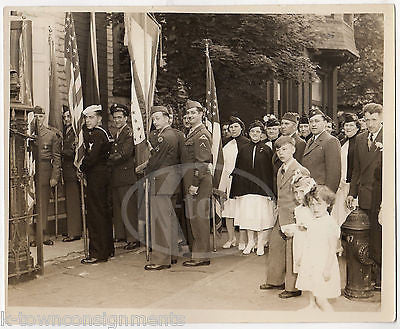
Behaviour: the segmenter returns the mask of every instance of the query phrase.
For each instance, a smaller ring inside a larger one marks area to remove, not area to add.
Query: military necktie
[[[286,171],[284,167],[282,167],[281,170],[281,174],[283,177]]]

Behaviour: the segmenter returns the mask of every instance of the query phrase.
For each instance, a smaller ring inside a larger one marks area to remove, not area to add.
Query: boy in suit
[[[299,172],[303,175],[309,176],[310,174],[308,170],[299,164],[299,163],[294,157],[295,149],[295,138],[288,136],[280,136],[275,143],[276,152],[282,164],[278,171],[277,178],[277,194],[278,218],[272,231],[270,241],[269,253],[267,261],[267,278],[266,282],[260,286],[260,289],[286,289],[278,295],[281,298],[289,298],[301,295],[301,291],[297,290],[295,286],[297,275],[293,273],[293,265],[292,238],[285,236],[281,231],[281,226],[284,225],[295,223],[294,214],[294,209],[296,205],[294,194],[291,187],[291,181],[294,174]]]

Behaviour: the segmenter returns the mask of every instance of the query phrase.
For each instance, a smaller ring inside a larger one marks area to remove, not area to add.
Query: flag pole
[[[81,204],[82,220],[83,230],[84,250],[85,258],[89,259],[88,240],[87,232],[86,219],[85,199],[84,194],[84,186],[83,177],[80,176],[79,178],[80,184],[81,190],[80,188],[81,196]]]
[[[145,102],[146,116],[145,121],[146,119],[146,136],[148,136],[149,128],[149,120],[148,116],[149,112],[149,90],[148,67],[147,44],[147,13],[144,13],[144,44],[144,88],[145,86],[144,92]],[[150,260],[150,210],[149,185],[149,180],[146,176],[145,181],[145,204],[146,238],[146,261]]]

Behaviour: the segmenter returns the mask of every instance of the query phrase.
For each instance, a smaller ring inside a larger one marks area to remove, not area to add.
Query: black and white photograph
[[[55,5],[3,6],[4,199],[4,265],[3,272],[5,307],[1,312],[1,326],[99,326],[109,328],[137,326],[181,326],[193,323],[337,322],[396,322],[395,126],[395,8],[393,4],[220,6],[176,6],[120,7],[106,2],[90,7],[68,6],[68,2]]]

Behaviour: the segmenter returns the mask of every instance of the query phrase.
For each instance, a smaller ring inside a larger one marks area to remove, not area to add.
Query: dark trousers
[[[170,265],[172,259],[177,259],[178,249],[178,219],[175,212],[175,198],[170,195],[157,194],[155,195],[151,195],[150,204],[151,230],[152,252],[151,261],[155,264]]]
[[[113,242],[112,220],[107,201],[108,201],[108,192],[109,174],[107,170],[92,170],[87,176],[87,200],[86,204],[87,208],[87,224],[89,236],[89,253],[90,257],[104,260],[108,258],[114,249]]]
[[[370,256],[375,263],[372,269],[372,278],[377,284],[381,284],[381,274],[382,252],[382,226],[378,222],[378,217],[379,209],[375,207],[369,211],[370,226],[369,235],[369,239],[370,247],[369,251]]]
[[[115,186],[112,188],[113,210],[113,217],[114,235],[115,239],[119,239],[126,240],[129,242],[134,242],[139,241],[138,224],[138,212],[137,191],[134,192],[129,199],[127,204],[126,211],[122,207],[122,202],[129,189],[131,188],[131,185],[127,185],[123,186]]]
[[[81,211],[80,192],[80,188],[79,183],[76,177],[75,169],[71,168],[73,171],[74,176],[67,173],[70,169],[63,167],[64,178],[65,190],[66,206],[67,216],[67,228],[69,237],[74,237],[81,236],[82,232],[82,218]]]
[[[295,285],[297,278],[297,274],[293,272],[293,238],[288,238],[285,240],[281,231],[280,226],[277,220],[270,235],[269,247],[269,251],[267,254],[267,278],[266,283],[273,285],[281,285],[285,282],[285,291],[296,291]]]
[[[212,190],[212,179],[211,175],[203,177],[200,183],[197,195],[193,196],[189,195],[186,196],[186,215],[189,220],[191,231],[193,235],[192,255],[192,259],[197,260],[209,260],[211,250],[210,245],[210,201]]]

